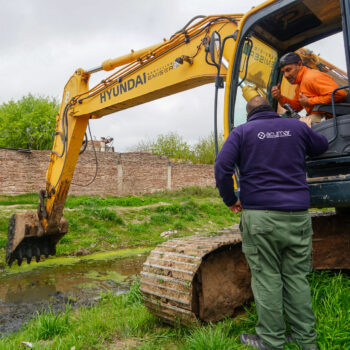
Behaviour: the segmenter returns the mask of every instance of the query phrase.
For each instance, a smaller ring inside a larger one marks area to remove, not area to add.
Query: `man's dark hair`
[[[296,64],[299,62],[301,62],[301,58],[300,57],[297,53],[291,52],[289,52],[282,56],[279,61],[279,68],[281,68],[285,66],[285,65],[292,64]]]
[[[269,103],[267,99],[261,96],[256,96],[249,100],[246,106],[246,110],[248,114],[254,109],[259,106],[264,105],[268,105],[269,107]]]

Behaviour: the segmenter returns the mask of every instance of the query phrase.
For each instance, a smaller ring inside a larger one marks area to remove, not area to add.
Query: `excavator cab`
[[[296,51],[301,57],[304,65],[323,71],[331,75],[338,84],[340,89],[349,90],[349,74],[321,59],[308,50],[302,48],[307,45],[316,43],[320,40],[336,33],[342,33],[344,41],[344,48],[337,48],[345,58],[348,73],[349,71],[349,14],[349,2],[344,0],[317,0],[287,1],[269,2],[254,9],[244,22],[240,31],[235,58],[232,62],[232,75],[229,83],[231,88],[227,93],[228,105],[227,118],[225,126],[228,132],[234,127],[245,121],[244,102],[244,90],[253,87],[261,95],[268,98],[278,112],[282,112],[282,107],[277,104],[270,95],[271,87],[281,82],[282,94],[289,97],[294,97],[294,88],[282,76],[278,68],[278,60],[285,52]],[[315,106],[315,111],[326,113],[327,119],[319,123],[313,123],[313,129],[327,137],[329,144],[329,150],[317,158],[307,159],[306,165],[309,183],[312,207],[350,207],[350,197],[344,194],[350,192],[350,102],[335,103],[333,98],[331,104]],[[260,62],[260,70],[256,69]]]
[[[226,92],[225,136],[236,126],[245,121],[244,100],[245,90],[249,89],[267,98],[277,111],[281,113],[284,111],[270,95],[271,87],[281,82],[282,95],[290,97],[294,97],[294,87],[283,78],[278,68],[278,59],[287,52],[296,51],[301,57],[304,65],[323,71],[332,76],[341,89],[349,91],[350,53],[350,2],[345,0],[313,0],[295,1],[283,0],[278,2],[270,1],[252,10],[242,21],[231,70],[233,74],[226,79],[230,88]],[[326,136],[329,143],[329,150],[318,157],[306,159],[311,208],[335,208],[335,212],[319,214],[312,214],[314,233],[314,268],[349,268],[350,224],[349,217],[350,205],[350,105],[347,101],[337,104],[332,97],[332,104],[316,106],[317,110],[328,113],[329,118],[312,126],[314,130]],[[342,33],[345,48],[336,48],[345,58],[347,73],[302,48],[310,44],[316,45],[318,41],[337,33]]]

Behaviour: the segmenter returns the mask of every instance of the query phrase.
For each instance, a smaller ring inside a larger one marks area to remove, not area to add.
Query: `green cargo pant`
[[[244,209],[241,218],[240,227],[242,234],[242,247],[252,272],[252,287],[258,315],[258,321],[256,327],[256,331],[265,344],[272,349],[282,349],[286,341],[285,334],[286,329],[284,317],[290,326],[293,340],[304,349],[314,346],[317,337],[309,285],[306,276],[312,269],[312,230],[310,214],[306,211],[296,212],[288,212],[265,210],[248,210]]]

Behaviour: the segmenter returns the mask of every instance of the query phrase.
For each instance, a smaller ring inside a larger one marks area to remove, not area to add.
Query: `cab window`
[[[240,63],[239,80],[239,86],[237,93],[234,114],[234,125],[235,127],[246,122],[246,111],[245,109],[247,101],[258,93],[262,96],[267,97],[267,92],[270,91],[273,72],[277,61],[277,52],[267,45],[253,36],[252,38],[246,39],[244,44]]]

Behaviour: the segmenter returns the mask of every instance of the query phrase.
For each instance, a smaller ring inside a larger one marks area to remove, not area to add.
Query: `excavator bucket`
[[[14,214],[11,218],[8,229],[8,235],[6,255],[6,262],[10,267],[15,260],[17,260],[19,266],[25,258],[29,264],[34,256],[38,263],[42,254],[46,257],[56,254],[56,245],[59,240],[68,230],[68,223],[66,219],[62,217],[59,227],[49,233],[44,232],[44,231],[40,224],[37,212],[33,211],[26,211],[26,212]]]

